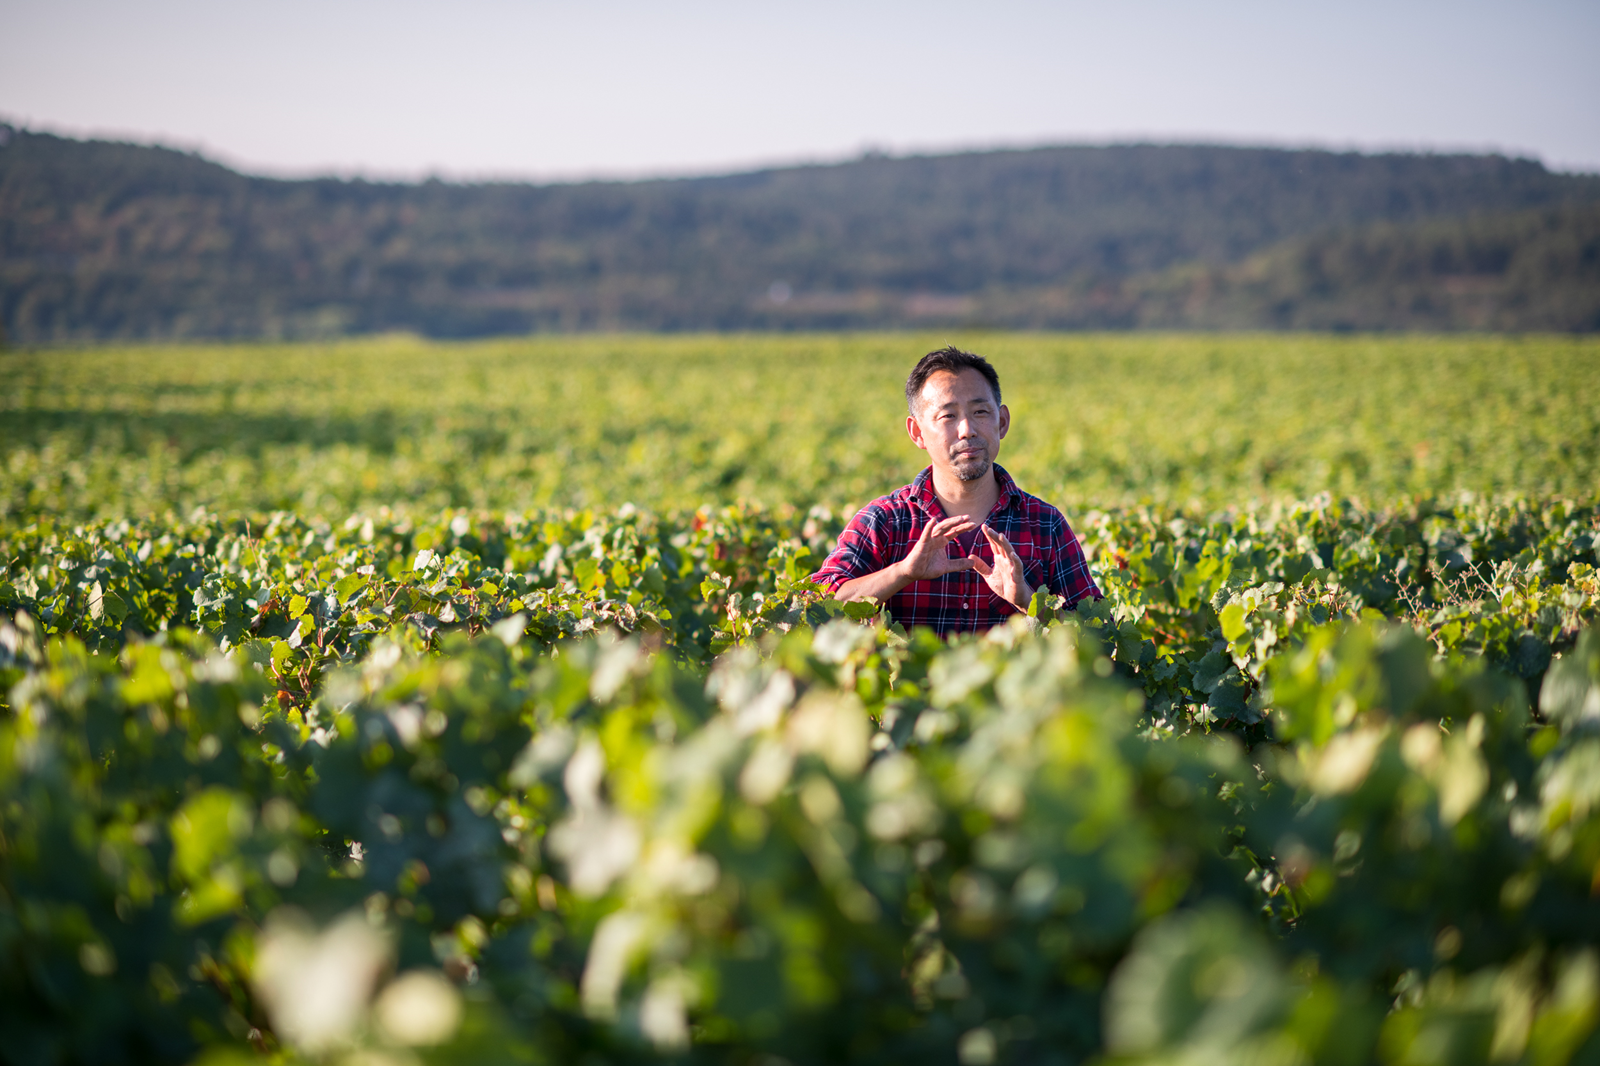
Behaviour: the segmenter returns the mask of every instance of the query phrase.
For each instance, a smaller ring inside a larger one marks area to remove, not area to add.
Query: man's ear
[[[906,421],[906,429],[909,436],[919,449],[926,451],[927,447],[920,425],[913,415],[908,414]]]
[[[998,430],[1000,439],[1004,439],[1008,432],[1010,424],[1010,413],[1008,407],[1002,403],[999,408]]]

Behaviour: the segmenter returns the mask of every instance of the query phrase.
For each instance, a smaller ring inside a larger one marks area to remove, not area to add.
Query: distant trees
[[[445,336],[548,330],[840,328],[946,322],[1065,327],[1194,327],[1595,329],[1595,224],[1600,177],[1553,174],[1535,162],[1492,156],[1364,155],[1195,146],[1074,147],[896,159],[876,156],[841,165],[792,168],[713,178],[541,186],[262,180],[174,150],[13,132],[0,147],[0,320],[18,343],[166,337],[289,337],[400,329]]]
[[[1480,214],[1401,225],[1382,223],[1334,229],[1272,245],[1232,265],[1189,264],[1115,281],[1091,280],[1061,286],[993,294],[981,309],[991,320],[1060,328],[1187,328],[1214,329],[1600,331],[1600,202],[1507,213]]]

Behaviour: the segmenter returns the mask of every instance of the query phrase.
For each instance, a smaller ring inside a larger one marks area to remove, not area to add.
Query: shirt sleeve
[[[847,581],[874,573],[888,565],[883,534],[881,509],[874,503],[861,510],[850,522],[840,536],[837,544],[817,572],[811,575],[812,580],[835,592]]]
[[[1101,599],[1103,595],[1094,580],[1081,545],[1069,525],[1062,521],[1063,536],[1057,547],[1054,567],[1048,584],[1051,592],[1064,597],[1069,608],[1086,598]]]

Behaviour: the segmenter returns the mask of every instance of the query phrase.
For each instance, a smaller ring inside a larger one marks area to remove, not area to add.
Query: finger
[[[951,536],[970,530],[975,524],[971,519],[964,516],[956,516],[943,520],[935,525],[935,529],[939,531],[940,535]]]
[[[1003,548],[1008,551],[1012,551],[1012,546],[1006,537],[985,523],[982,527],[984,534],[992,546],[998,550]]]
[[[990,546],[996,564],[1011,564],[1011,559],[1007,550],[1009,546],[986,523],[981,529]]]
[[[943,532],[936,533],[932,539],[931,546],[948,552],[952,545],[957,545],[960,534],[966,530],[960,527],[956,527]]]
[[[981,566],[987,565],[968,556],[966,557],[945,557],[935,562],[940,574],[951,573],[974,569],[975,565]]]
[[[921,539],[930,540],[938,537],[948,541],[957,524],[964,520],[959,518],[947,518],[925,526],[922,535]]]
[[[1014,565],[1020,567],[1021,561],[1015,549],[1004,535],[985,524],[982,528],[985,535],[997,556],[1002,554]]]
[[[976,570],[981,576],[988,577],[992,576],[994,572],[993,568],[987,563],[976,556],[968,556],[965,560],[971,564],[970,568]]]

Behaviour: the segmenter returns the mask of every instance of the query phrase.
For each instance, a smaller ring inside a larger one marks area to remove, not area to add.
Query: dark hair
[[[931,375],[941,370],[957,374],[966,369],[977,370],[990,386],[996,405],[1001,403],[1001,390],[997,372],[984,357],[949,345],[926,354],[913,369],[906,383],[906,399],[909,411],[914,417],[916,413],[916,403],[924,386]]]

